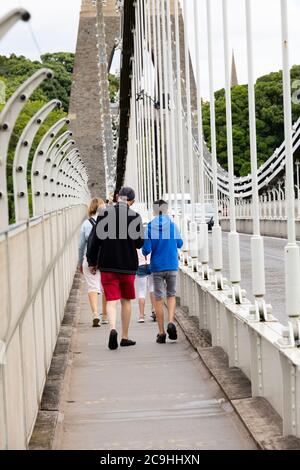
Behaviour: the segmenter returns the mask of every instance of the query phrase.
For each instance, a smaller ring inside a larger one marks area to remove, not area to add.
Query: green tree
[[[74,59],[74,55],[66,53],[58,53],[56,54],[45,54],[42,58],[42,62],[35,61],[33,62],[22,56],[11,55],[10,57],[0,56],[0,80],[5,86],[5,95],[6,101],[18,88],[18,87],[34,73],[42,67],[47,67],[54,71],[55,76],[54,79],[46,81],[35,91],[25,105],[16,122],[9,145],[7,171],[10,223],[14,222],[13,171],[13,161],[17,144],[24,129],[28,122],[36,113],[41,108],[48,102],[53,99],[59,99],[62,103],[62,108],[51,112],[39,131],[35,139],[31,148],[29,162],[27,170],[29,201],[31,207],[31,183],[30,179],[32,160],[38,144],[45,133],[55,122],[65,116],[68,110],[70,93],[72,80],[71,75]],[[1,103],[0,110],[5,106]]]
[[[112,103],[116,103],[117,101],[118,94],[120,85],[120,82],[119,77],[113,74],[109,74],[108,77],[109,86],[109,90],[110,102]]]
[[[41,62],[37,61],[31,61],[23,56],[17,56],[13,54],[9,57],[4,56],[0,56],[0,76],[7,80],[7,97],[9,97],[15,89],[38,70],[45,67],[51,69],[54,73],[54,79],[45,81],[37,91],[32,95],[32,100],[46,100],[59,99],[62,103],[64,111],[68,112],[72,81],[72,74],[74,63],[74,54],[70,53],[48,53],[41,56]]]
[[[256,105],[257,148],[259,165],[266,161],[278,147],[282,144],[284,137],[283,97],[282,80],[282,71],[269,74],[258,79],[255,87]],[[232,87],[232,106],[233,138],[235,173],[241,176],[247,175],[251,171],[250,158],[248,92],[247,85]],[[222,166],[227,169],[226,113],[225,96],[225,89],[215,92],[216,109],[217,147],[218,159]],[[210,106],[208,102],[203,102],[203,119],[204,135],[209,147],[211,146],[210,127]],[[294,66],[291,70],[291,81],[300,80],[300,66]],[[293,120],[296,121],[300,115],[300,104],[293,103]]]

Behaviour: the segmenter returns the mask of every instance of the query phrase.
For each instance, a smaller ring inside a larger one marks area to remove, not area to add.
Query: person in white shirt
[[[137,296],[139,304],[139,318],[138,323],[145,323],[145,306],[147,294],[149,291],[151,302],[152,308],[152,312],[151,316],[154,321],[156,321],[156,317],[154,303],[154,294],[153,277],[150,270],[150,255],[146,257],[142,254],[142,249],[137,250],[139,263],[139,267],[137,272],[136,279],[135,283],[137,292]]]
[[[102,324],[106,324],[108,323],[106,311],[106,300],[102,289],[99,270],[95,275],[91,274],[86,257],[87,245],[88,239],[94,225],[96,225],[97,215],[98,210],[106,207],[104,201],[101,199],[95,198],[91,200],[88,210],[88,218],[82,223],[80,234],[78,268],[83,274],[88,287],[88,295],[93,317],[93,327],[100,327],[100,316],[98,313],[98,296],[102,293]]]

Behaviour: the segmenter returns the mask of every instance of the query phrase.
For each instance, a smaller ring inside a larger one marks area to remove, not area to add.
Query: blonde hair
[[[103,200],[98,198],[93,198],[95,199],[92,199],[89,205],[88,210],[88,217],[90,218],[94,216],[97,212],[98,208],[101,206],[105,206],[105,204]]]

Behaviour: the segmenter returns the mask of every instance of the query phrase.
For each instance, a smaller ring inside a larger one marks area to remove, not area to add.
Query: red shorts
[[[101,281],[105,296],[106,300],[109,301],[120,300],[118,299],[132,300],[136,298],[135,291],[135,275],[117,273],[101,272]]]

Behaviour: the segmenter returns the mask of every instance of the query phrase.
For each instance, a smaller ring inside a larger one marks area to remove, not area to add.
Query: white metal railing
[[[30,120],[23,131],[15,149],[12,168],[13,188],[7,186],[7,161],[9,142],[19,115],[31,95],[44,80],[51,80],[53,76],[52,70],[40,69],[19,87],[4,106],[0,116],[0,287],[0,449],[26,449],[33,429],[65,308],[72,284],[77,262],[77,251],[79,228],[86,210],[86,203],[89,197],[87,172],[69,131],[60,134],[69,123],[69,119],[62,119],[53,125],[40,141],[31,164],[29,158],[36,135],[46,118],[60,103],[54,100],[42,107]],[[20,8],[0,19],[0,39],[19,19],[28,20],[31,16]],[[8,199],[13,190],[15,217],[15,223],[9,223],[9,208]],[[30,195],[33,203],[33,217],[30,216]],[[31,195],[29,188],[28,174],[31,174]]]
[[[237,367],[241,369],[251,382],[252,397],[260,396],[267,399],[283,420],[283,434],[300,437],[300,388],[300,376],[299,372],[300,360],[300,353],[289,341],[289,331],[275,319],[266,323],[262,323],[253,315],[250,302],[244,299],[242,305],[237,306],[232,301],[232,290],[226,285],[223,291],[216,290],[213,283],[203,280],[201,274],[197,272],[190,266],[186,266],[182,262],[180,270],[180,283],[179,292],[181,305],[189,308],[189,315],[199,318],[199,328],[209,330],[212,338],[212,346],[222,347],[229,357],[229,367]]]
[[[0,449],[26,449],[31,435],[41,400],[43,390],[64,313],[64,309],[70,292],[77,263],[77,251],[79,227],[86,211],[85,205],[77,205],[54,212],[8,228],[0,234],[0,258],[1,262],[0,285],[0,343],[5,352],[1,355],[0,371]]]

